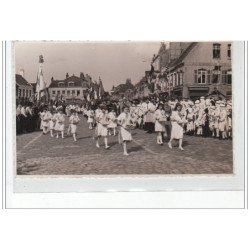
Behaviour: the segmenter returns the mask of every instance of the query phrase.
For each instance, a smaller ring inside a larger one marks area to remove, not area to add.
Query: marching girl
[[[187,115],[186,117],[187,121],[187,125],[186,130],[187,134],[191,134],[190,135],[194,133],[195,128],[194,123],[194,115],[193,110],[190,106],[188,109],[187,107]]]
[[[61,137],[64,138],[64,127],[65,119],[64,115],[62,111],[62,109],[59,109],[58,113],[56,117],[55,129],[57,133],[56,139],[57,138],[59,138],[59,134],[61,131]]]
[[[98,112],[98,114],[96,114],[96,120],[97,124],[95,133],[96,135],[96,147],[99,148],[100,148],[99,141],[101,136],[102,137],[104,138],[105,148],[105,149],[109,149],[111,147],[109,146],[108,145],[108,137],[107,139],[108,133],[108,129],[107,127],[109,123],[108,120],[108,115],[106,111],[106,106],[105,105],[101,105],[101,111]]]
[[[221,111],[220,105],[221,101],[216,101],[215,116],[215,124],[216,136],[218,139],[220,134],[219,127],[219,123],[220,109]]]
[[[121,138],[123,146],[123,153],[126,157],[127,156],[129,155],[127,151],[127,142],[128,142],[132,140],[132,136],[130,130],[130,129],[135,127],[134,122],[129,113],[129,109],[128,107],[124,107],[124,111],[119,115],[117,119],[118,123],[121,127],[120,126],[120,131],[119,135]]]
[[[55,115],[53,109],[50,113],[49,111],[49,124],[50,136],[53,137],[54,137],[53,132],[56,120],[56,113]]]
[[[69,120],[72,136],[73,134],[73,138],[75,142],[77,141],[76,138],[76,134],[77,124],[78,124],[80,120],[76,111],[77,110],[71,110],[72,115],[70,116]]]
[[[43,131],[43,133],[44,135],[48,133],[49,129],[49,118],[50,120],[49,114],[47,110],[47,108],[44,108],[43,112],[41,114],[40,112],[41,123],[41,127]]]
[[[116,122],[116,114],[113,108],[111,111],[111,112],[108,113],[108,119],[109,123],[108,125],[108,129],[113,130],[113,136],[117,135],[116,134],[117,123]],[[111,135],[111,133],[109,130],[109,135]]]
[[[172,114],[170,118],[172,126],[171,134],[169,144],[168,142],[169,148],[173,149],[172,148],[172,140],[175,139],[179,140],[179,148],[180,150],[184,150],[182,147],[183,135],[184,133],[183,126],[186,122],[186,121],[182,116],[181,112],[182,108],[181,104],[177,103],[175,108],[173,112],[172,110]]]
[[[91,108],[87,111],[87,115],[88,117],[87,122],[89,125],[89,129],[92,130],[93,129],[94,119],[95,113],[94,115],[94,110],[90,107]]]
[[[164,110],[163,109],[163,105],[161,104],[159,104],[157,109],[154,114],[155,116],[155,132],[157,132],[157,144],[162,145],[163,145],[163,133],[166,134],[166,127],[165,129],[166,121],[166,115]]]

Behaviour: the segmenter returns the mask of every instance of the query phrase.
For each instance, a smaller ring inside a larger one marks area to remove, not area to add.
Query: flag
[[[42,69],[43,63],[44,61],[42,56],[40,56],[39,59],[39,69],[37,77],[36,88],[37,96],[37,100],[40,100],[45,94],[46,86],[43,75]]]
[[[97,92],[95,89],[94,94],[94,99],[98,99]]]

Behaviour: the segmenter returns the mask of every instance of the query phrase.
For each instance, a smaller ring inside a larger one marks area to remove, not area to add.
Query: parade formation
[[[100,147],[99,141],[103,138],[106,149],[109,149],[108,140],[109,136],[117,136],[117,143],[122,144],[124,155],[128,155],[126,144],[132,140],[131,130],[138,129],[143,129],[147,133],[156,133],[156,143],[162,146],[164,142],[168,142],[168,146],[171,150],[173,140],[179,140],[179,149],[183,150],[182,142],[184,133],[187,136],[195,136],[210,137],[223,140],[228,139],[232,139],[232,104],[231,100],[218,100],[216,101],[211,98],[200,97],[200,99],[195,101],[187,100],[171,100],[167,101],[156,98],[146,98],[132,101],[124,99],[119,102],[115,102],[105,101],[97,103],[90,102],[81,106],[77,105],[49,105],[41,104],[39,107],[35,106],[24,106],[18,105],[16,112],[17,134],[26,133],[41,129],[44,135],[50,134],[49,140],[54,137],[57,139],[72,135],[74,141],[77,141],[77,129],[83,122],[88,123],[88,128],[93,131],[93,137],[96,147]]]

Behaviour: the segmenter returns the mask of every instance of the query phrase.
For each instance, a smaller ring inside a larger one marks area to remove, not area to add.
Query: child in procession
[[[40,112],[41,123],[41,127],[43,131],[43,133],[44,135],[48,133],[49,129],[49,118],[50,120],[49,114],[47,108],[44,108],[43,112],[41,114]]]
[[[165,129],[166,121],[167,121],[165,111],[163,109],[163,105],[159,103],[158,108],[155,112],[155,131],[157,134],[157,144],[162,145],[163,145],[163,134],[166,134],[166,127]]]
[[[127,156],[129,155],[127,151],[127,142],[132,141],[132,136],[130,130],[131,128],[135,127],[134,122],[129,112],[129,108],[128,107],[124,107],[124,111],[119,115],[117,119],[118,123],[121,127],[120,128],[120,132],[119,136],[121,137],[123,148],[123,153],[126,157]]]
[[[117,123],[116,120],[116,114],[114,110],[115,109],[111,109],[111,110],[108,114],[108,120],[109,122],[108,127],[109,131],[109,135],[111,135],[111,130],[113,130],[113,136],[117,135],[116,134]]]
[[[76,142],[77,140],[76,141],[76,136],[77,124],[78,124],[80,120],[77,113],[75,109],[73,109],[72,111],[71,109],[71,114],[72,114],[69,119],[71,133],[72,133],[74,141]]]
[[[96,114],[96,120],[97,124],[95,134],[96,134],[95,139],[96,137],[96,147],[99,148],[100,148],[100,146],[99,141],[102,136],[104,138],[105,148],[105,149],[109,149],[110,147],[108,144],[108,129],[107,127],[109,123],[108,120],[108,116],[107,109],[105,105],[100,105],[101,111],[98,112],[98,114]]]
[[[55,129],[57,133],[56,139],[57,138],[59,138],[59,133],[61,133],[62,140],[64,137],[64,127],[65,119],[62,109],[60,108],[57,114],[56,118]]]
[[[183,117],[182,119],[182,114],[181,112],[182,108],[181,104],[177,103],[173,112],[172,111],[171,119],[170,117],[171,121],[172,127],[170,140],[168,144],[170,149],[172,149],[172,141],[175,139],[179,140],[179,148],[180,150],[184,150],[182,146],[184,130],[183,131],[183,127],[186,122],[186,121]]]

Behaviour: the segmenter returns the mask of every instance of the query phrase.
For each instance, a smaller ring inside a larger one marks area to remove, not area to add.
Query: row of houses
[[[101,77],[98,83],[93,81],[91,77],[87,74],[85,75],[81,72],[79,77],[74,75],[70,76],[67,72],[65,79],[59,80],[55,80],[52,76],[49,86],[46,90],[46,99],[55,101],[58,100],[69,102],[79,103],[84,100],[101,99],[105,94]],[[15,78],[16,82],[16,96],[17,102],[24,101],[34,101],[35,97],[36,87],[36,83],[29,83],[24,77],[24,70],[20,70],[20,74],[16,74]]]
[[[172,96],[195,99],[201,96],[207,96],[216,90],[226,97],[231,97],[232,93],[232,60],[231,56],[232,42],[170,42],[168,47],[163,43],[160,48],[158,54],[153,58],[152,63],[153,70],[152,71],[151,81],[154,85],[154,92],[165,92]]]
[[[128,88],[124,91],[118,94],[126,96],[129,94],[131,97],[131,92],[133,92],[133,98],[140,98],[155,94],[159,95],[163,94],[170,97],[197,99],[201,96],[207,96],[213,93],[218,93],[224,97],[230,98],[232,94],[232,69],[231,56],[232,42],[171,42],[168,44],[162,43],[157,54],[152,57],[151,70],[145,71],[145,74],[139,82],[132,87]],[[117,96],[117,91],[112,92]]]

